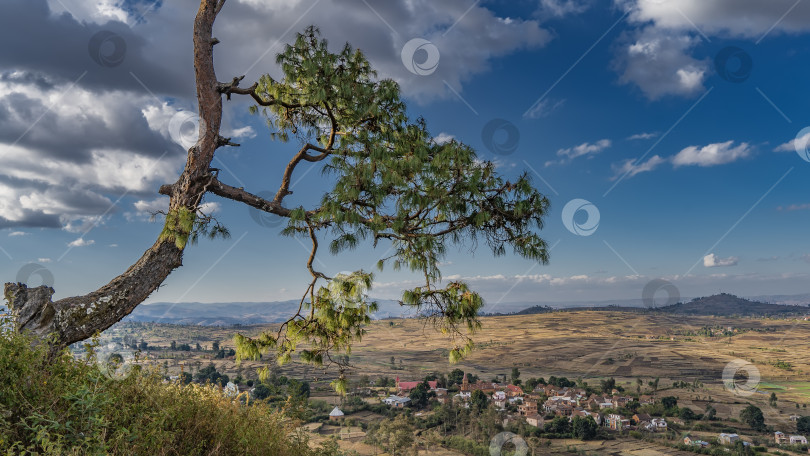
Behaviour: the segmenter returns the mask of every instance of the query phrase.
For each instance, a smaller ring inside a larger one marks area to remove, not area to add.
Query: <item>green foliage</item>
[[[471,408],[479,413],[486,409],[489,403],[489,399],[483,391],[479,390],[475,390],[471,392],[470,400]]]
[[[429,391],[429,386],[426,382],[422,382],[410,391],[409,396],[411,400],[411,405],[417,408],[422,408],[428,405],[428,403],[431,397],[432,397],[436,394]]]
[[[381,448],[393,456],[399,456],[409,454],[414,442],[414,427],[405,415],[398,415],[393,419],[387,419],[372,427],[367,434],[366,441],[368,444]]]
[[[194,380],[200,383],[209,383],[215,385],[223,386],[227,384],[229,380],[228,376],[223,374],[219,373],[213,363],[211,363],[204,368],[200,369],[194,376]]]
[[[32,348],[29,337],[3,331],[0,335],[0,454],[97,455],[201,455],[224,454],[268,454],[284,456],[323,456],[336,453],[320,453],[309,448],[305,435],[295,430],[294,424],[262,404],[246,406],[224,397],[218,388],[196,384],[184,385],[179,382],[165,384],[158,373],[130,368],[123,376],[114,377],[93,359],[77,362],[67,351],[49,360],[43,346]]]
[[[478,315],[484,300],[463,282],[451,281],[441,286],[440,262],[445,256],[449,245],[476,244],[482,239],[496,255],[504,255],[509,247],[517,255],[543,263],[549,262],[546,242],[536,233],[542,226],[550,202],[532,186],[526,173],[509,182],[497,174],[493,163],[479,160],[472,148],[456,141],[437,145],[422,119],[410,121],[395,81],[378,78],[363,54],[347,44],[338,53],[332,53],[316,28],[310,27],[276,57],[284,76],[278,81],[266,74],[260,78],[254,93],[264,102],[250,110],[265,117],[274,139],[304,143],[293,161],[324,162],[324,171],[335,185],[314,209],[292,208],[284,235],[315,239],[315,233],[326,230],[333,235],[329,250],[334,254],[356,247],[362,240],[390,242],[393,254],[377,263],[380,270],[388,263],[396,270],[403,268],[418,272],[426,281],[423,285],[403,292],[401,304],[412,308],[453,340],[448,360],[458,362],[474,348],[471,336],[480,326]],[[370,288],[372,275],[361,271],[331,278],[313,270],[311,259],[308,266],[315,280],[303,302],[312,312],[298,312],[277,334],[268,333],[253,340],[237,337],[238,359],[253,359],[267,349],[276,350],[279,362],[289,362],[298,344],[305,342],[312,347],[300,352],[302,361],[321,364],[330,351],[349,351],[352,343],[359,340],[374,304],[365,303],[365,294],[345,302],[334,289],[361,287],[364,292]],[[328,279],[327,287],[314,288],[318,279]]]
[[[544,424],[544,430],[546,433],[557,434],[567,434],[571,432],[571,422],[569,422],[568,418],[563,416],[556,416],[554,419]]]
[[[750,403],[746,408],[742,410],[740,414],[740,418],[743,422],[747,424],[753,429],[759,431],[765,431],[765,423],[764,416],[761,410],[757,407]]]
[[[798,419],[796,423],[797,432],[804,434],[810,433],[810,416],[803,416]]]
[[[595,438],[598,432],[598,426],[592,416],[585,417],[575,416],[571,423],[572,430],[571,431],[574,437],[583,440],[589,440]]]
[[[665,409],[671,409],[677,406],[678,401],[677,397],[671,396],[661,397],[661,402]]]

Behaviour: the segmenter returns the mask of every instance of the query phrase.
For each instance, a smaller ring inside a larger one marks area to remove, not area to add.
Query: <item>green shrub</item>
[[[305,435],[296,431],[291,420],[259,403],[246,406],[223,396],[218,387],[191,384],[165,383],[157,373],[135,367],[120,376],[113,375],[90,356],[83,361],[76,360],[66,351],[50,361],[43,347],[32,348],[30,338],[9,331],[7,325],[0,325],[0,356],[0,454],[93,455],[215,455],[238,454],[304,455],[323,456],[337,454],[334,448],[310,449]]]

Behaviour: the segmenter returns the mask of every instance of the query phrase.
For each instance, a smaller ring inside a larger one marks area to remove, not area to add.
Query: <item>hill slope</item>
[[[735,315],[747,316],[770,315],[805,314],[810,310],[807,306],[793,306],[765,303],[746,299],[725,293],[712,296],[697,298],[687,303],[680,303],[655,309],[662,312],[678,314],[730,316]]]

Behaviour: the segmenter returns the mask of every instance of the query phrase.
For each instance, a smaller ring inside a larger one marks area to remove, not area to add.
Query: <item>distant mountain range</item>
[[[211,326],[265,324],[280,323],[285,321],[297,311],[300,300],[290,300],[278,302],[231,302],[209,303],[190,302],[172,303],[162,302],[139,305],[129,316],[125,317],[124,321],[150,322]],[[380,309],[371,316],[375,319],[394,318],[404,318],[414,316],[413,312],[400,306],[396,301],[388,300],[377,300]]]
[[[188,302],[174,303],[162,302],[139,305],[124,321],[152,322],[210,326],[244,325],[280,323],[293,315],[298,308],[299,300],[271,302],[226,302],[210,303]],[[810,294],[790,295],[766,295],[741,298],[728,294],[723,293],[708,297],[683,299],[681,303],[655,309],[660,312],[691,315],[718,315],[722,316],[743,315],[777,315],[810,313]],[[647,310],[641,299],[623,300],[554,302],[517,302],[489,304],[482,309],[483,315],[532,314],[559,311],[591,310],[604,311],[628,311],[635,312]],[[411,309],[400,306],[397,301],[378,299],[379,309],[371,318],[378,319],[415,317],[415,312]],[[1,305],[0,312],[5,312]]]
[[[641,312],[651,311],[672,314],[677,314],[707,316],[711,315],[720,316],[767,316],[790,315],[805,315],[810,314],[809,300],[802,300],[800,295],[782,298],[792,298],[784,302],[796,302],[790,305],[773,303],[778,300],[772,297],[772,302],[762,302],[758,300],[741,298],[727,293],[722,293],[707,297],[695,298],[689,301],[650,309],[640,306],[623,306],[615,304],[596,306],[585,306],[562,308],[556,308],[545,305],[534,306],[520,311],[515,314],[534,314],[561,311],[589,310],[598,311],[618,311]]]

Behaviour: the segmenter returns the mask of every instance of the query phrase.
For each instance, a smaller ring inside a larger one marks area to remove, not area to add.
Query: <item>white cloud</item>
[[[736,257],[721,258],[712,253],[705,256],[703,260],[704,267],[708,268],[721,267],[725,267],[736,266],[738,263],[738,258]]]
[[[787,211],[789,212],[803,210],[810,210],[810,203],[806,203],[802,204],[793,204],[786,206],[781,206],[777,207],[777,210],[782,211]]]
[[[808,143],[810,143],[810,130],[807,133],[799,137],[793,139],[779,146],[774,149],[775,152],[794,152],[798,150],[802,151],[807,149]]]
[[[93,240],[87,240],[87,241],[80,237],[80,238],[77,239],[73,241],[68,244],[70,247],[80,247],[92,245],[96,242]]]
[[[748,157],[752,154],[752,149],[748,143],[744,142],[736,146],[733,146],[734,141],[725,141],[727,142],[711,144],[702,147],[692,146],[686,148],[680,151],[672,160],[674,167],[695,165],[705,167],[731,163],[740,159]]]
[[[442,132],[433,138],[432,137],[433,142],[439,145],[445,144],[448,143],[454,139],[455,139],[455,136],[451,134],[444,132]]]
[[[611,140],[607,139],[602,139],[594,143],[585,143],[572,147],[558,150],[556,154],[560,159],[556,161],[549,161],[545,163],[545,166],[550,166],[556,164],[563,164],[568,163],[577,158],[583,156],[592,156],[610,147],[612,144]]]
[[[652,22],[659,28],[674,31],[695,32],[697,27],[703,34],[739,38],[758,39],[768,33],[796,33],[810,30],[810,4],[793,0],[710,0],[674,0],[660,1],[638,0],[616,0],[632,11],[631,20],[643,23]]]
[[[9,237],[12,237],[23,236],[30,234],[25,232],[19,231],[13,231],[8,234]]]
[[[577,0],[540,0],[541,12],[556,17],[562,17],[571,14],[575,14],[583,12],[588,8],[589,4],[587,1]]]
[[[685,34],[675,34],[649,26],[635,32],[629,43],[622,44],[613,65],[620,72],[620,83],[637,85],[648,99],[656,100],[668,95],[691,96],[704,91],[703,83],[709,70],[708,60],[697,60],[689,54],[701,39]]]
[[[613,180],[623,176],[628,177],[632,177],[640,173],[652,171],[660,165],[668,161],[658,155],[654,155],[644,162],[635,164],[636,160],[634,159],[630,159],[626,160],[619,165],[614,165],[613,167],[614,175]]]
[[[627,140],[644,140],[651,139],[658,136],[658,133],[648,133],[644,132],[646,133],[641,133],[632,135],[627,138]]]
[[[42,263],[48,263],[52,262],[52,259],[50,258],[39,258],[38,257],[37,262]]]
[[[160,196],[152,200],[142,200],[136,201],[133,205],[137,212],[141,215],[150,215],[161,211],[164,212],[168,211],[170,200],[168,196]]]

